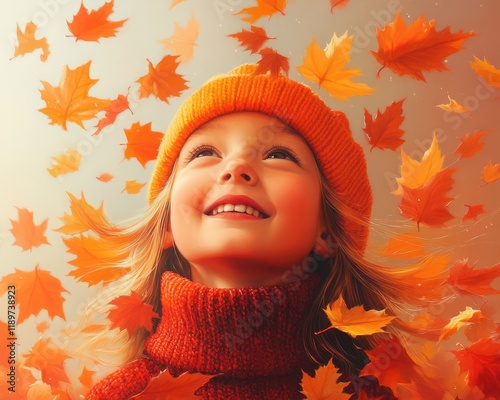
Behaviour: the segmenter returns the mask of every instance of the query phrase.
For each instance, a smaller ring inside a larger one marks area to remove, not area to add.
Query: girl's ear
[[[166,232],[163,239],[163,243],[162,246],[164,250],[173,246],[173,238],[170,232]]]
[[[335,243],[327,232],[321,232],[316,239],[313,251],[317,254],[322,257],[326,257],[327,258],[332,256],[336,253],[337,249],[337,244]]]

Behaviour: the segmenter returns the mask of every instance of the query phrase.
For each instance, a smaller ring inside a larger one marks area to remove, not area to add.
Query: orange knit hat
[[[228,73],[214,76],[197,90],[183,103],[173,119],[161,143],[149,188],[149,201],[153,201],[164,187],[171,173],[174,164],[184,144],[193,131],[214,118],[234,112],[250,111],[259,112],[276,117],[290,126],[302,135],[314,151],[321,168],[337,198],[357,215],[360,220],[366,221],[370,218],[372,202],[371,187],[367,176],[366,161],[361,147],[353,140],[347,119],[344,113],[330,109],[309,87],[282,75],[273,78],[270,74],[254,74],[257,65],[246,64],[232,70]],[[343,218],[340,222],[344,225],[345,231],[356,248],[364,252],[368,236],[368,225]]]

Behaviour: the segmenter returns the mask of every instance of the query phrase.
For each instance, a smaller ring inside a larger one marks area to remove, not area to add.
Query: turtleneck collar
[[[155,333],[150,336],[146,343],[146,350],[155,360],[160,362],[178,374],[186,371],[208,374],[222,374],[227,378],[251,378],[294,375],[311,366],[303,348],[302,335],[303,321],[307,306],[319,281],[317,274],[313,275],[306,279],[274,286],[253,288],[248,287],[225,289],[207,287],[193,282],[172,272],[165,272],[162,278],[162,317]]]

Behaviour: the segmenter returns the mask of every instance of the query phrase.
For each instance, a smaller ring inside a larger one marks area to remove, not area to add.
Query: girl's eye
[[[292,161],[296,163],[299,163],[298,157],[296,156],[292,150],[279,146],[271,149],[266,152],[266,158],[271,159],[279,159],[288,160]]]
[[[188,159],[190,161],[195,159],[196,158],[208,157],[217,156],[217,152],[216,151],[213,147],[205,145],[201,145],[203,146],[198,146],[191,150],[189,154]]]

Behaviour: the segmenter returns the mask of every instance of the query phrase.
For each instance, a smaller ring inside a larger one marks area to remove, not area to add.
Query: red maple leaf
[[[467,384],[471,387],[477,386],[482,391],[485,396],[493,396],[490,398],[496,398],[500,385],[500,342],[496,341],[491,338],[482,339],[470,346],[457,351],[452,351],[459,361],[460,367],[462,372],[467,372],[466,378]]]
[[[500,290],[495,289],[490,286],[492,282],[500,277],[500,264],[497,264],[491,267],[476,269],[472,267],[468,267],[468,259],[455,262],[451,267],[449,276],[446,282],[451,285],[460,292],[464,294],[474,294],[478,295],[495,294],[500,294]]]
[[[128,95],[123,95],[119,94],[116,99],[112,100],[109,106],[104,109],[105,113],[105,116],[99,120],[96,126],[97,130],[92,135],[97,135],[106,127],[113,124],[120,113],[128,109],[132,112],[129,107]]]
[[[69,30],[77,40],[92,41],[99,41],[100,38],[106,38],[115,36],[117,29],[123,26],[127,19],[116,21],[109,21],[108,19],[113,11],[114,4],[114,0],[111,0],[98,9],[89,12],[82,3],[78,12],[74,17],[72,21],[67,23]]]
[[[379,45],[379,52],[371,51],[382,67],[377,74],[378,78],[381,71],[386,66],[399,75],[408,75],[415,79],[426,81],[422,72],[435,70],[440,71],[447,70],[443,60],[461,49],[464,41],[473,36],[473,32],[464,33],[460,31],[452,34],[449,26],[440,31],[435,30],[435,19],[427,22],[424,16],[417,19],[410,26],[406,26],[404,19],[398,13],[393,22],[385,26],[383,30],[377,29],[377,37]]]
[[[393,102],[382,114],[378,109],[375,119],[372,116],[366,109],[364,110],[365,122],[365,126],[364,130],[367,136],[369,144],[372,144],[371,151],[375,147],[382,149],[388,149],[395,150],[406,141],[400,137],[405,133],[400,127],[405,118],[402,114],[402,110],[404,99],[397,102]]]
[[[492,131],[492,129],[488,129],[484,130],[479,130],[472,133],[472,135],[466,134],[458,147],[454,151],[455,154],[459,154],[461,158],[467,159],[472,157],[483,149],[485,143],[480,141],[482,138]]]
[[[403,185],[403,196],[399,207],[402,215],[416,221],[418,229],[421,222],[431,227],[439,227],[454,217],[450,212],[447,207],[452,198],[448,197],[448,192],[452,187],[454,181],[451,176],[456,170],[448,168],[439,172],[427,183],[420,187],[412,189]]]
[[[127,138],[127,142],[125,152],[125,158],[130,159],[134,157],[140,162],[144,168],[149,161],[156,159],[158,152],[159,146],[163,137],[163,133],[154,131],[151,128],[151,122],[141,126],[139,122],[134,122],[130,128],[124,130]]]
[[[467,205],[468,204],[464,205],[469,208],[468,209],[467,213],[463,216],[462,221],[463,222],[469,219],[471,219],[476,220],[477,216],[486,212],[483,204],[479,204]]]
[[[108,314],[108,318],[111,322],[111,328],[115,328],[117,327],[121,330],[126,329],[130,337],[138,329],[142,327],[149,331],[152,329],[152,320],[155,318],[159,318],[158,314],[153,311],[152,305],[144,303],[142,297],[134,291],[128,296],[121,296],[108,303],[115,306]]]
[[[236,38],[245,49],[250,51],[252,55],[257,52],[267,40],[272,39],[276,39],[268,37],[266,32],[263,28],[250,25],[250,31],[244,29],[240,32],[228,35],[230,37]]]
[[[259,51],[261,58],[257,63],[259,65],[254,73],[255,75],[262,74],[271,73],[271,76],[276,77],[280,75],[280,70],[284,71],[286,75],[288,75],[289,69],[289,62],[288,58],[281,55],[275,50],[271,48],[265,48]]]

